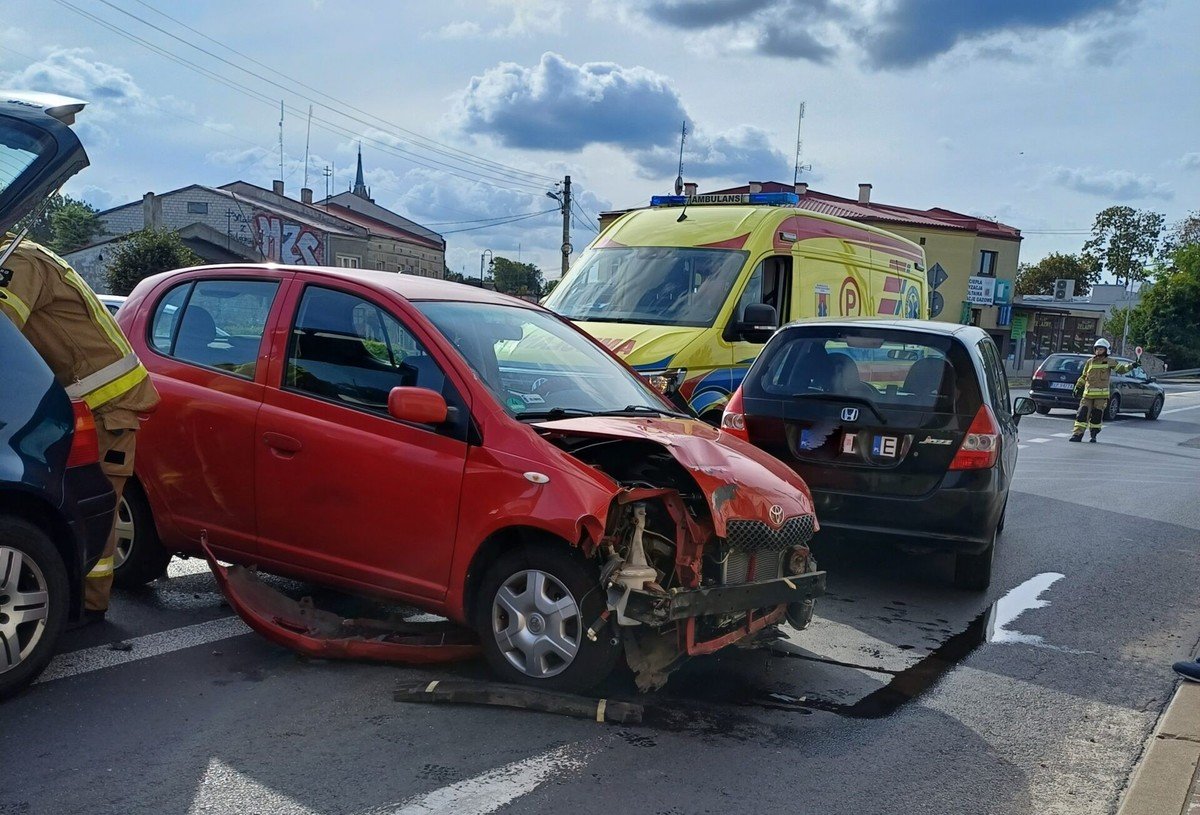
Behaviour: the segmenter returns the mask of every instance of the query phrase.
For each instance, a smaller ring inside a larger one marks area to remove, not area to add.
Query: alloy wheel
[[[1107,406],[1105,417],[1107,421],[1115,421],[1117,418],[1120,411],[1120,397],[1116,395],[1113,395]]]
[[[50,599],[45,576],[36,562],[20,550],[0,545],[0,674],[13,669],[32,654],[43,636],[50,610]]]
[[[129,557],[133,547],[135,538],[135,529],[132,512],[126,498],[123,495],[117,506],[114,528],[116,536],[116,544],[114,554],[114,569],[119,569]]]
[[[514,574],[501,584],[493,600],[491,619],[493,634],[500,651],[511,665],[525,675],[538,679],[553,677],[567,669],[574,660],[580,648],[583,626],[577,602],[562,582],[553,575],[539,570],[525,570]]]

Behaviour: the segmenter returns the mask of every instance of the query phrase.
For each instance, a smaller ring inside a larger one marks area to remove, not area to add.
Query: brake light
[[[991,468],[998,460],[1000,442],[999,427],[992,411],[987,405],[983,405],[976,414],[961,445],[955,455],[950,465],[949,470],[966,470]]]
[[[1035,371],[1031,379],[1037,380],[1041,380],[1045,379],[1045,374],[1043,370],[1043,366],[1039,365],[1039,366]]]
[[[66,466],[71,467],[93,464],[99,462],[99,446],[96,426],[92,413],[86,404],[81,401],[72,401],[74,417],[74,432]]]
[[[745,417],[743,411],[741,390],[739,387],[731,397],[725,408],[721,421],[721,429],[745,441],[749,441],[749,435],[746,429]]]

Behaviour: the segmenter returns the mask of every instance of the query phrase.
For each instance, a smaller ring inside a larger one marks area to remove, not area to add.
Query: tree
[[[512,295],[538,298],[542,295],[543,277],[541,272],[535,264],[525,263],[519,263],[503,257],[495,257],[492,269],[492,274],[496,290],[500,292]]]
[[[1103,271],[1113,274],[1118,282],[1127,283],[1133,280],[1145,280],[1148,274],[1147,266],[1157,254],[1165,218],[1164,214],[1147,211],[1139,211],[1127,206],[1112,206],[1097,214],[1092,229],[1092,237],[1084,244],[1083,253],[1098,260]]]
[[[1163,239],[1163,253],[1164,259],[1173,257],[1178,250],[1189,246],[1200,245],[1200,212],[1192,211],[1183,219],[1173,224],[1170,230]]]
[[[1109,317],[1104,323],[1101,334],[1110,338],[1119,345],[1125,334],[1126,321],[1129,321],[1129,333],[1127,337],[1127,344],[1137,345],[1142,343],[1143,338],[1138,331],[1138,322],[1132,318],[1134,308],[1128,307],[1114,307]],[[1122,348],[1122,353],[1126,352]]]
[[[1095,259],[1072,254],[1052,253],[1034,264],[1020,264],[1015,282],[1015,291],[1017,295],[1040,294],[1052,294],[1055,279],[1075,279],[1075,295],[1086,295],[1090,290],[1091,285],[1099,282],[1100,274],[1099,266]]]
[[[1179,369],[1200,367],[1200,245],[1192,245],[1177,251],[1168,267],[1163,270],[1152,288],[1145,293],[1131,316],[1130,323],[1131,334],[1139,336],[1152,351],[1167,358],[1172,368]]]
[[[87,203],[67,198],[61,207],[56,210],[51,217],[53,237],[50,248],[59,253],[65,254],[91,244],[96,237],[105,234],[104,226],[98,217],[98,211]]]
[[[542,297],[549,296],[561,281],[562,277],[551,280],[545,281],[542,288]]]
[[[200,264],[204,261],[184,243],[174,231],[144,230],[132,234],[119,242],[107,269],[108,285],[111,292],[118,295],[128,295],[139,282],[145,278],[161,272]]]

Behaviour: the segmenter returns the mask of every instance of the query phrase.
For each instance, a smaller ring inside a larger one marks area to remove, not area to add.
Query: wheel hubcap
[[[45,577],[37,564],[15,548],[0,546],[0,674],[13,669],[28,657],[38,645],[44,633],[49,611],[49,597]]]
[[[126,500],[123,496],[118,505],[114,527],[116,538],[116,545],[114,555],[114,569],[119,569],[128,558],[132,550],[135,536],[135,530],[131,512]]]
[[[500,586],[493,601],[492,626],[496,642],[505,658],[523,674],[536,678],[550,678],[564,671],[573,661],[579,650],[583,628],[577,603],[565,586],[554,576],[538,570],[528,570],[514,574]]]

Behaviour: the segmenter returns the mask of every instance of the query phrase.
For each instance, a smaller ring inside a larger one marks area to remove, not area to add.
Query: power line
[[[504,225],[533,218],[551,213],[558,213],[560,208],[554,208],[543,211],[509,218],[499,222],[470,227],[465,227],[461,229],[442,231],[440,234],[444,235],[489,228],[491,227]]]
[[[599,236],[599,228],[593,223],[592,219],[575,200],[572,200],[573,207],[578,215],[580,216],[579,221],[582,222],[585,227],[595,234]]]

